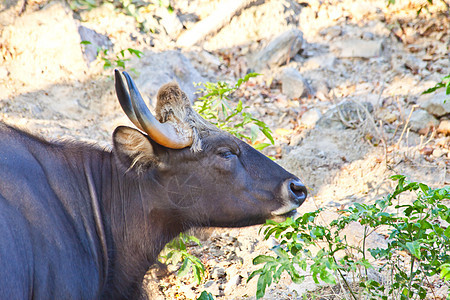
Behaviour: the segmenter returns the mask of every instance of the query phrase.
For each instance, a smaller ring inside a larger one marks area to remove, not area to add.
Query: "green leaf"
[[[420,260],[421,259],[421,255],[420,251],[421,247],[420,243],[418,241],[415,241],[411,242],[406,242],[406,247],[409,252],[415,257]]]
[[[84,40],[79,43],[83,45],[88,45],[93,44],[89,41]]]
[[[208,292],[204,291],[202,291],[201,295],[196,299],[199,300],[214,300],[214,298],[212,294]]]
[[[255,265],[263,263],[272,262],[276,261],[276,259],[274,257],[265,255],[259,255],[253,259],[253,265]]]
[[[446,263],[441,266],[441,268],[440,277],[445,281],[450,281],[450,263]]]
[[[258,279],[257,286],[257,290],[256,295],[257,299],[259,299],[263,297],[265,293],[266,287],[270,285],[272,281],[271,273],[267,272],[268,273],[261,274],[259,278]]]

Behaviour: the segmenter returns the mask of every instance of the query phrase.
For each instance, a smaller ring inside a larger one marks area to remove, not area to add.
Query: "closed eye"
[[[227,149],[222,149],[218,151],[218,155],[222,157],[222,158],[229,159],[235,156],[235,155],[231,150]]]

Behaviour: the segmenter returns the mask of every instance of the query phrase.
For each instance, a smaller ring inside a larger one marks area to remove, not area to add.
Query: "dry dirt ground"
[[[172,79],[191,79],[186,74],[194,70],[195,81],[234,81],[253,69],[252,60],[273,38],[294,27],[302,32],[301,49],[276,65],[260,71],[261,75],[242,87],[234,96],[233,100],[242,99],[252,113],[271,127],[276,143],[265,150],[287,169],[301,177],[309,189],[309,200],[299,209],[299,213],[322,207],[336,209],[355,202],[370,203],[388,193],[394,184],[388,178],[394,174],[406,174],[411,180],[423,182],[435,188],[450,184],[450,134],[448,101],[443,113],[428,114],[425,109],[430,101],[444,102],[446,94],[421,95],[424,90],[433,86],[450,72],[449,42],[450,38],[448,2],[437,0],[417,15],[417,11],[425,2],[398,1],[389,7],[384,0],[346,0],[308,1],[278,0],[254,1],[236,15],[220,30],[209,35],[193,46],[179,49],[177,45],[178,36],[208,16],[218,5],[219,1],[197,1],[179,0],[169,1],[175,12],[170,14],[164,6],[150,5],[144,7],[137,18],[108,3],[92,9],[70,9],[83,1],[5,0],[0,3],[0,120],[21,127],[50,139],[71,139],[93,141],[110,148],[110,135],[117,124],[129,124],[115,98],[111,69],[103,69],[104,61],[99,59],[88,62],[85,46],[81,46],[80,25],[96,32],[99,45],[109,48],[108,57],[113,59],[122,49],[133,48],[144,52],[144,58],[130,57],[125,69],[135,68],[139,86],[149,86],[146,97],[153,97],[150,81],[159,84]],[[206,281],[198,287],[191,278],[179,278],[172,274],[162,277],[160,271],[154,269],[146,278],[146,287],[155,299],[195,299],[205,288],[219,299],[255,299],[256,279],[246,282],[249,275],[255,268],[251,262],[256,255],[270,253],[271,242],[264,242],[258,232],[259,227],[240,229],[218,229],[206,232],[203,245],[190,248],[207,266]],[[299,299],[304,290],[316,288],[312,281],[297,286],[285,278],[268,290],[265,299]],[[309,91],[299,97],[290,95],[283,83],[283,72],[290,67],[301,74]],[[429,117],[423,124],[415,120],[417,110]],[[370,108],[367,115],[361,105]],[[177,270],[169,266],[169,272]]]

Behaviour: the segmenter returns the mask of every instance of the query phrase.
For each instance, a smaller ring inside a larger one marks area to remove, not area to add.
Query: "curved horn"
[[[192,134],[182,128],[175,128],[171,123],[160,123],[152,114],[146,105],[134,82],[128,73],[124,72],[123,73],[127,82],[130,94],[126,91],[119,71],[116,71],[116,92],[119,98],[120,103],[123,109],[132,122],[140,129],[147,133],[154,141],[163,146],[174,149],[181,149],[192,145]],[[180,124],[181,127],[184,124]]]
[[[126,89],[120,73],[121,72],[116,69],[115,70],[115,86],[116,94],[118,98],[120,104],[123,110],[132,123],[141,130],[145,131],[140,124],[137,118],[128,92]]]

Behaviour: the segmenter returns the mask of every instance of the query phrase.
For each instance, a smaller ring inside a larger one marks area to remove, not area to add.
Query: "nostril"
[[[303,185],[301,181],[297,180],[292,180],[289,185],[289,188],[292,195],[293,193],[294,199],[296,202],[301,203],[306,199],[307,194],[307,190],[305,186]]]

